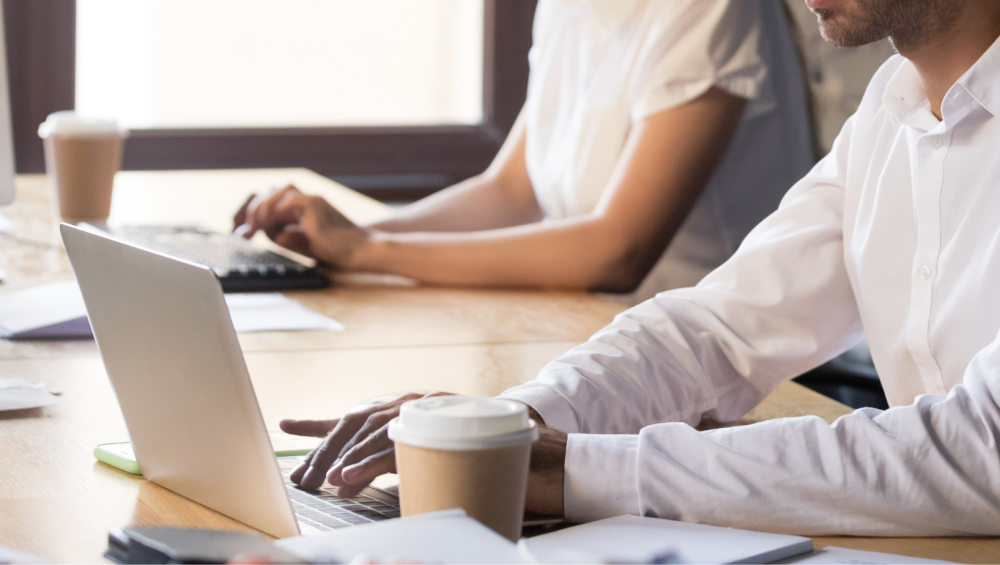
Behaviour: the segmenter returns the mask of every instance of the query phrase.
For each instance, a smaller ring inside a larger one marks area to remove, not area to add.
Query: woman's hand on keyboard
[[[326,438],[290,476],[292,482],[310,490],[318,489],[326,479],[331,485],[338,487],[338,495],[347,498],[353,497],[380,475],[396,471],[394,447],[388,436],[388,423],[399,414],[402,403],[421,398],[449,394],[437,392],[428,394],[411,393],[389,401],[356,409],[339,419],[325,420],[284,420],[280,422],[280,429],[289,434]],[[532,447],[526,506],[528,510],[541,514],[558,515],[563,514],[563,487],[567,434],[546,425],[540,415],[529,407],[529,414],[538,424],[540,438]]]
[[[321,197],[304,194],[292,185],[263,194],[250,196],[234,216],[234,232],[248,239],[258,231],[263,231],[271,240],[288,249],[335,267],[350,269],[359,249],[370,241],[369,231],[357,226]]]

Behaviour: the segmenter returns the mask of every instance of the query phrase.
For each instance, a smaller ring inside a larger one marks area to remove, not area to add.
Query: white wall
[[[472,124],[482,118],[483,0],[78,0],[76,110],[89,115],[117,117],[127,127],[220,127],[433,124]]]

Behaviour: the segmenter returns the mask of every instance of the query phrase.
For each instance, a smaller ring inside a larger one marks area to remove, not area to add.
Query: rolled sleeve
[[[639,514],[639,501],[637,487],[637,477],[638,435],[613,435],[569,434],[565,466],[564,493],[564,505],[566,518],[571,522],[582,523],[625,514]]]
[[[569,434],[578,433],[580,430],[574,410],[568,399],[554,388],[536,381],[532,381],[506,391],[498,397],[521,402],[529,406],[539,413],[546,425]]]

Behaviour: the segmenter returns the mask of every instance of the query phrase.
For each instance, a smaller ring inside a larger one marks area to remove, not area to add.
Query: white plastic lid
[[[390,422],[388,434],[393,441],[424,448],[449,450],[492,449],[530,443],[538,439],[538,432],[534,421],[529,418],[527,408],[524,404],[512,400],[461,396],[439,396],[410,401],[401,406],[400,415]]]
[[[96,119],[83,117],[72,111],[60,111],[48,115],[46,121],[40,124],[38,132],[41,138],[46,138],[52,135],[79,135],[83,136],[116,135],[127,136],[127,131],[119,127],[115,120],[107,119]]]

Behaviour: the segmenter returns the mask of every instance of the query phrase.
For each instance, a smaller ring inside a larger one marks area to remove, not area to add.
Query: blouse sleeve
[[[637,121],[693,100],[714,86],[740,98],[757,101],[765,91],[764,84],[768,74],[761,43],[764,18],[779,19],[776,32],[788,33],[779,8],[765,4],[771,0],[667,0],[650,4],[650,11],[643,15],[643,39],[639,46],[630,88],[633,101],[631,108],[632,121]]]

